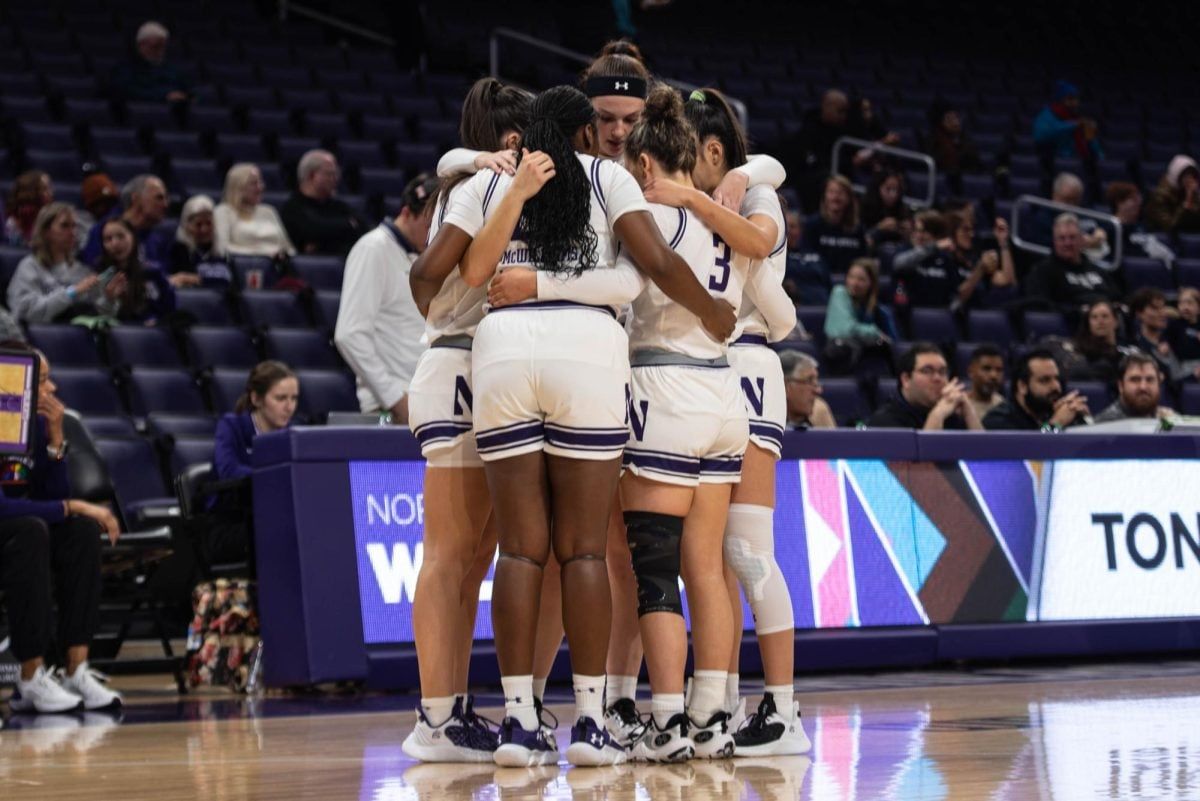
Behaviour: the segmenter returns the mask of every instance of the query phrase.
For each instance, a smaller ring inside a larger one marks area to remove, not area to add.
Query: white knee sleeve
[[[758,634],[769,634],[794,628],[793,607],[788,589],[774,555],[773,524],[773,510],[769,507],[747,504],[732,504],[729,510],[724,549],[726,561],[739,580],[752,609]]]

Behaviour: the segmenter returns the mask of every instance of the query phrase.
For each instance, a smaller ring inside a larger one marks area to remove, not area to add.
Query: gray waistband
[[[656,349],[640,349],[633,352],[631,359],[631,366],[635,367],[654,366],[683,366],[709,368],[723,368],[729,366],[727,357],[723,355],[713,359],[704,359],[693,357],[678,353]]]
[[[453,348],[471,350],[473,343],[473,337],[464,334],[458,335],[449,335],[440,337],[432,342],[430,348]]]

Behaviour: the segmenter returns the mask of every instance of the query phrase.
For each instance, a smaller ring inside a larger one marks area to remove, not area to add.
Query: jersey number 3
[[[731,270],[731,260],[732,252],[730,247],[719,235],[714,233],[713,238],[716,252],[715,263],[716,268],[709,278],[708,287],[711,291],[720,292],[724,291],[728,286]]]

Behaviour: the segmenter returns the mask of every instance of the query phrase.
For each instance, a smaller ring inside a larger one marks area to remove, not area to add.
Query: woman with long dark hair
[[[146,267],[138,256],[136,234],[131,224],[123,218],[112,218],[104,223],[101,236],[102,253],[95,267],[106,292],[117,300],[116,318],[122,322],[152,325],[175,309],[176,298],[173,287],[158,267]]]
[[[452,203],[438,235],[414,267],[418,277],[456,262],[467,285],[482,286],[500,269],[534,285],[537,299],[493,310],[477,327],[472,363],[476,444],[485,469],[499,528],[500,550],[493,595],[493,621],[507,707],[495,760],[500,765],[547,764],[557,760],[557,752],[542,733],[533,701],[533,653],[543,568],[552,547],[560,566],[564,592],[563,621],[571,651],[577,713],[567,757],[573,764],[596,765],[623,761],[626,753],[603,729],[604,668],[610,621],[610,596],[605,560],[606,527],[626,436],[627,337],[615,319],[615,309],[640,292],[641,279],[633,274],[621,293],[597,292],[591,304],[559,299],[615,265],[618,245],[663,291],[697,315],[714,337],[724,339],[733,329],[733,310],[712,298],[664,241],[633,178],[619,165],[596,158],[595,112],[584,93],[562,85],[541,93],[533,103],[516,177],[476,174]]]
[[[471,356],[474,332],[483,315],[486,290],[466,285],[454,263],[445,274],[409,275],[413,296],[426,321],[426,335],[431,346],[419,358],[409,391],[409,425],[420,443],[425,460],[424,497],[425,525],[424,552],[412,608],[422,695],[415,729],[405,740],[402,748],[409,757],[428,762],[491,762],[498,740],[473,712],[473,702],[467,691],[480,583],[490,566],[496,545],[495,525],[488,525],[491,501],[472,426]],[[488,77],[475,82],[463,103],[460,134],[464,147],[500,152],[514,149],[528,123],[531,95]],[[451,203],[465,187],[466,174],[443,180],[430,229],[430,241],[436,236]]]

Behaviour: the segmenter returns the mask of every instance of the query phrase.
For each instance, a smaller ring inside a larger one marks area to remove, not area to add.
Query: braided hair
[[[520,226],[529,251],[529,262],[538,269],[575,277],[597,265],[597,236],[590,223],[592,186],[572,146],[571,137],[583,126],[592,124],[595,112],[589,99],[578,88],[562,85],[544,91],[535,98],[530,109],[530,123],[523,133],[522,147],[530,151],[543,151],[554,161],[556,173],[525,206]]]

